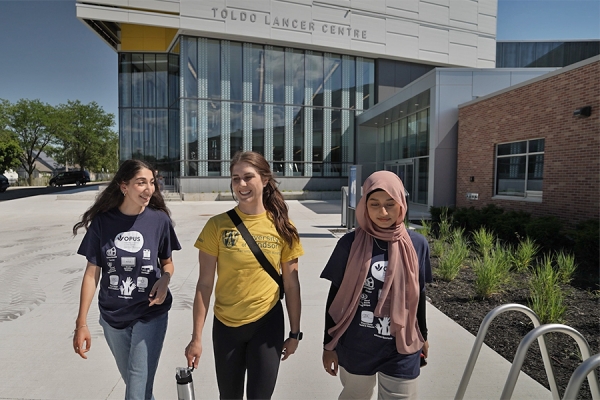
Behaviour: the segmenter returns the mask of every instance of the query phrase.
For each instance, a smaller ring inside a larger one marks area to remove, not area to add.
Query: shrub
[[[563,232],[563,223],[557,218],[553,216],[532,218],[525,228],[526,235],[542,246],[542,249],[548,252],[564,247],[568,244],[568,240]]]
[[[528,237],[524,240],[520,241],[520,242],[511,256],[511,261],[513,266],[516,271],[521,272],[525,270],[531,266],[540,248],[536,244],[535,242]]]
[[[565,284],[569,284],[571,281],[574,273],[575,273],[577,266],[575,262],[575,257],[571,254],[563,252],[565,251],[560,251],[556,253],[557,271],[557,278],[559,283]]]
[[[475,290],[477,295],[482,298],[488,298],[493,294],[499,292],[501,288],[508,280],[509,276],[507,264],[508,264],[506,250],[501,248],[497,248],[489,254],[478,258],[474,262],[473,269],[476,276],[475,283]]]
[[[542,324],[562,322],[566,309],[564,302],[564,295],[558,283],[558,275],[552,265],[552,258],[549,256],[545,256],[542,263],[533,273],[529,283],[530,291],[530,307],[538,316]]]
[[[489,256],[493,248],[494,244],[496,240],[495,235],[490,231],[483,227],[482,227],[475,231],[472,236],[476,246],[476,250],[478,251],[481,256]]]
[[[417,229],[417,232],[428,238],[431,238],[432,232],[431,227],[432,223],[422,219],[420,223],[421,227],[422,228]]]
[[[598,282],[600,282],[599,270],[600,236],[600,220],[586,220],[576,225],[576,230],[569,233],[574,242],[573,249],[578,266],[575,283],[585,288],[598,289]]]
[[[462,230],[455,230],[452,234],[452,242],[439,261],[438,273],[441,279],[447,281],[451,281],[457,276],[461,269],[465,260],[469,254],[468,244],[462,235]]]
[[[520,211],[509,211],[502,214],[496,215],[490,220],[490,229],[492,229],[500,239],[507,243],[516,244],[518,243],[519,239],[526,236],[525,226],[531,221],[531,215],[528,213]]]
[[[444,256],[447,245],[445,242],[440,240],[434,239],[432,243],[431,250],[431,255],[440,258]]]
[[[438,238],[443,241],[449,242],[451,240],[452,218],[448,216],[447,212],[441,212],[440,219],[438,231]]]

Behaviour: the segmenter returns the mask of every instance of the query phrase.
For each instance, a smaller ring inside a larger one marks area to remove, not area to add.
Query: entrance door
[[[407,200],[412,201],[413,197],[414,181],[414,165],[412,161],[407,163],[400,163],[386,164],[385,167],[386,170],[393,172],[399,176],[403,183],[405,188],[409,195]]]

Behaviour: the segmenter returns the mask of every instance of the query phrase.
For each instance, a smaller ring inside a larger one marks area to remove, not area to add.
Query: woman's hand
[[[187,361],[188,368],[189,367],[199,368],[198,367],[199,360],[202,353],[202,346],[201,341],[197,340],[191,340],[187,346],[185,350],[185,354]]]
[[[158,305],[162,304],[165,300],[167,296],[168,290],[168,286],[170,282],[170,273],[164,273],[159,280],[155,282],[149,294],[149,299],[150,303],[149,306]]]
[[[292,338],[287,338],[283,344],[282,357],[281,361],[283,361],[287,359],[290,355],[294,354],[297,349],[299,344],[299,340]]]
[[[83,325],[75,329],[73,339],[73,347],[76,354],[80,355],[83,359],[87,359],[86,353],[90,350],[91,346],[91,336],[87,325]]]
[[[422,348],[422,353],[426,359],[428,357],[428,353],[429,345],[428,341],[426,341],[425,340],[424,345]]]
[[[338,368],[338,359],[337,352],[334,350],[329,351],[324,349],[322,358],[325,371],[329,374],[333,376],[337,376]]]

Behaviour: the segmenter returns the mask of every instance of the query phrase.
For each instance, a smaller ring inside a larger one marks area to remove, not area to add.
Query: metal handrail
[[[589,345],[586,339],[576,330],[570,326],[559,324],[546,324],[538,327],[529,332],[522,340],[518,347],[507,379],[500,399],[510,399],[513,393],[520,370],[525,358],[527,351],[535,339],[542,337],[544,334],[554,332],[562,332],[574,338],[578,345],[584,361],[590,358],[591,353]],[[600,388],[594,369],[588,376],[588,380],[593,400],[600,400]]]
[[[541,325],[539,318],[535,312],[529,308],[523,305],[514,303],[516,304],[507,304],[499,306],[490,311],[483,320],[478,331],[476,338],[455,397],[455,400],[461,400],[463,399],[486,334],[489,327],[494,318],[503,313],[509,311],[520,311],[529,317],[536,328]],[[550,359],[543,336],[539,336],[538,342],[549,383],[554,400],[560,399],[556,382]]]
[[[595,368],[600,367],[600,354],[596,354],[586,360],[580,365],[576,369],[572,375],[565,391],[563,399],[568,400],[576,398],[584,379],[587,375],[589,382],[591,373],[590,372],[594,373]],[[597,384],[597,378],[596,381]],[[591,390],[591,384],[590,387]]]

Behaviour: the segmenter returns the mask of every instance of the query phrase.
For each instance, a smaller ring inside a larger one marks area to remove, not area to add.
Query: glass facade
[[[564,67],[600,54],[600,41],[579,41],[575,42],[496,42],[496,68],[539,67]]]
[[[275,173],[281,176],[317,176],[332,177],[347,176],[348,166],[354,163],[354,116],[375,103],[374,60],[330,53],[212,39],[182,36],[176,47],[178,54],[121,53],[119,57],[119,87],[121,159],[143,158],[158,164],[161,170],[172,170],[182,176],[229,176],[229,160],[237,150],[252,150],[262,153],[270,163]]]
[[[409,201],[420,204],[428,204],[429,170],[430,116],[430,100],[429,90],[414,97],[394,108],[391,115],[397,115],[399,119],[389,122],[395,118],[387,118],[386,124],[378,128],[379,148],[378,160],[381,160],[379,169],[389,170],[397,174],[402,180],[406,189],[409,193]]]

